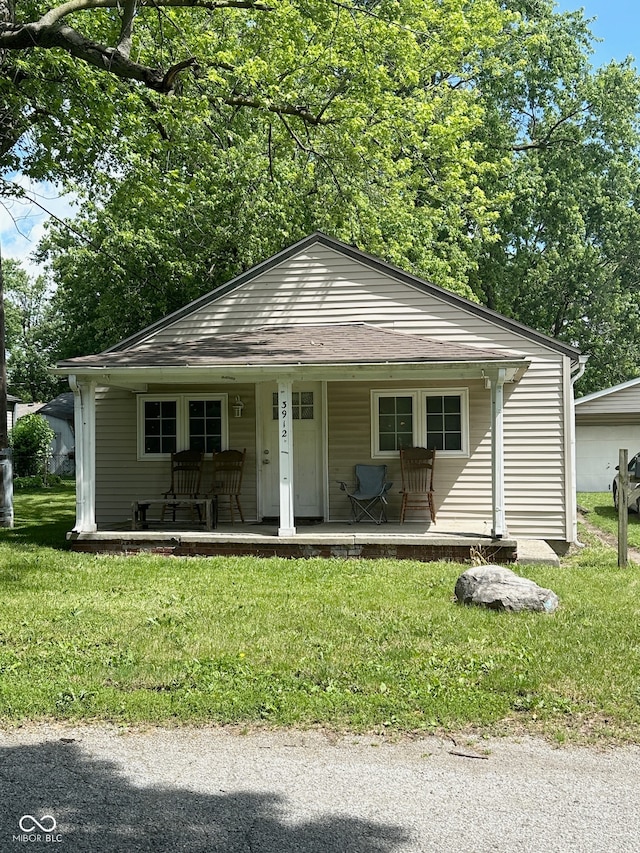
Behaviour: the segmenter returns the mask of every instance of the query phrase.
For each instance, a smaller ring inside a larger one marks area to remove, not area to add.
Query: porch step
[[[548,565],[560,567],[560,560],[557,554],[546,541],[533,539],[517,539],[517,563],[524,565]]]

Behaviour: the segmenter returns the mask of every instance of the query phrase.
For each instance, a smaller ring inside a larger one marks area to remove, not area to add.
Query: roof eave
[[[415,377],[418,372],[431,379],[440,378],[483,378],[502,367],[506,370],[508,381],[518,381],[529,366],[529,361],[522,359],[484,359],[473,361],[386,362],[356,362],[348,364],[330,363],[324,364],[306,363],[258,365],[254,364],[221,364],[166,366],[119,366],[115,365],[87,366],[62,363],[50,371],[57,375],[75,376],[77,380],[89,381],[109,385],[139,386],[143,384],[180,382],[184,383],[231,384],[242,382],[263,381],[281,376],[314,378],[318,380],[345,381],[361,381],[365,377],[370,380],[391,380],[407,377]]]

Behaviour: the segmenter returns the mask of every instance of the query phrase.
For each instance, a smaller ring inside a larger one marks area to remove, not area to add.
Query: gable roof
[[[632,388],[635,386],[640,385],[640,378],[634,378],[623,383],[595,392],[589,394],[575,400],[575,406],[577,407],[583,404]]]
[[[245,366],[269,365],[274,366],[343,364],[456,363],[516,362],[524,366],[527,362],[522,356],[504,351],[445,342],[364,324],[332,324],[324,325],[267,326],[236,333],[209,336],[186,343],[137,344],[123,350],[114,350],[95,355],[74,358],[59,362],[58,369],[90,368],[105,369],[153,366],[160,367]]]
[[[107,353],[126,350],[142,342],[150,336],[212,303],[281,263],[317,244],[327,247],[359,263],[466,311],[481,317],[496,325],[507,329],[553,350],[568,356],[574,361],[578,360],[579,350],[483,306],[417,277],[395,266],[321,232],[315,232],[248,270],[226,283],[106,350]]]
[[[64,392],[42,406],[39,410],[39,414],[62,420],[73,422],[74,418],[74,396],[72,391]]]

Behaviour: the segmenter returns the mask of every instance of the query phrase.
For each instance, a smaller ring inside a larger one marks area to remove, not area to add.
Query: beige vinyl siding
[[[309,250],[284,262],[184,317],[150,335],[144,344],[189,341],[208,335],[239,332],[249,327],[272,325],[338,323],[360,322],[464,344],[475,344],[528,352],[531,344],[528,340],[458,305],[452,304],[420,289],[370,268],[324,246],[316,245]]]
[[[170,466],[168,460],[148,461],[137,460],[137,416],[136,395],[126,390],[99,388],[96,395],[96,519],[99,529],[121,524],[131,517],[131,502],[139,499],[159,497],[168,488],[170,481]],[[241,501],[245,519],[252,520],[256,518],[255,414],[255,399],[253,385],[233,386],[232,392],[229,387],[182,387],[175,393],[229,393],[229,446],[235,449],[247,449]],[[233,418],[232,404],[237,393],[245,405],[242,418]],[[211,479],[210,461],[205,459],[202,481],[203,490],[207,490]],[[172,389],[165,386],[149,386],[148,393],[171,393]],[[225,502],[221,504],[221,520],[229,520]]]

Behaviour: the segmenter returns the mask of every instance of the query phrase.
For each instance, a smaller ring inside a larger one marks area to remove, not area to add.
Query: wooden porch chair
[[[199,451],[185,450],[172,453],[171,458],[171,483],[169,489],[162,494],[165,500],[173,499],[171,503],[164,504],[161,513],[161,520],[164,520],[167,508],[171,510],[173,522],[176,518],[176,511],[180,503],[180,498],[197,499],[200,487],[204,454]],[[191,503],[191,516],[193,517],[195,505]]]
[[[230,449],[213,454],[213,466],[212,487],[207,497],[214,496],[219,500],[220,497],[229,497],[231,523],[234,524],[234,503],[239,513],[241,522],[244,523],[244,518],[239,498],[242,484],[243,470],[246,454],[246,448],[242,451]]]
[[[404,524],[406,509],[418,509],[422,510],[428,507],[431,519],[434,524],[436,520],[433,485],[434,464],[436,451],[420,447],[411,447],[400,450],[400,457],[403,489],[401,493],[402,497],[400,522]]]

